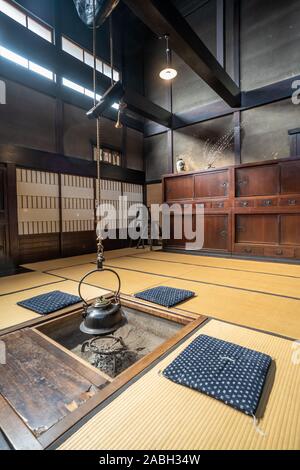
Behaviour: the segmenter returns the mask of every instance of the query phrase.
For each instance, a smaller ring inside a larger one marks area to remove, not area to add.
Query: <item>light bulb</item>
[[[172,68],[166,68],[162,70],[159,75],[161,79],[166,80],[170,80],[174,79],[177,75],[178,74],[176,70]]]

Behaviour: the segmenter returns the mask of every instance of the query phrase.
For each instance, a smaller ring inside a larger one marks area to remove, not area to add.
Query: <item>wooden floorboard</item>
[[[70,413],[89,400],[96,392],[96,386],[93,390],[94,383],[87,379],[75,360],[61,351],[32,330],[28,329],[9,334],[2,338],[6,346],[7,361],[5,365],[0,365],[0,392],[5,399],[34,435],[38,437],[58,423]],[[102,380],[103,385],[107,382]]]

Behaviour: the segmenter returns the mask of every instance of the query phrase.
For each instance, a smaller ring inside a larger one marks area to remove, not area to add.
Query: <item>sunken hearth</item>
[[[114,333],[106,336],[98,336],[92,337],[81,332],[79,328],[82,319],[81,315],[73,315],[68,318],[63,318],[40,327],[40,331],[79,357],[110,377],[114,378],[127,369],[139,360],[153,351],[183,327],[180,324],[126,307],[121,307],[127,318],[128,322]]]

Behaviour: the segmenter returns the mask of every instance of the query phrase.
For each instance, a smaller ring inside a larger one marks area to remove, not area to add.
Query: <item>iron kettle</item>
[[[80,297],[84,303],[83,321],[80,326],[80,329],[83,333],[94,336],[101,336],[107,335],[117,330],[127,322],[126,316],[122,310],[120,300],[120,285],[121,287],[120,279],[117,273],[110,269],[97,269],[84,276],[80,282],[78,291]],[[88,304],[81,294],[81,288],[85,279],[92,274],[98,272],[103,272],[105,271],[114,273],[118,279],[119,286],[117,291],[115,294],[113,299],[107,299],[103,297],[98,298],[92,305]]]

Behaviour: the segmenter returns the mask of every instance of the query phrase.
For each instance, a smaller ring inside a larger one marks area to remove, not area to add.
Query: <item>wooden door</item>
[[[251,167],[240,168],[236,169],[236,196],[239,197],[260,196],[271,195],[275,195],[279,193],[279,166],[276,164],[272,165],[266,165]]]
[[[169,201],[176,200],[192,199],[194,195],[194,176],[180,176],[174,177],[166,178],[164,183],[165,185],[165,200]]]
[[[170,217],[170,239],[165,242],[165,246],[171,246],[179,249],[180,248],[185,249],[187,243],[191,243],[195,240],[189,240],[185,237],[184,228],[184,219],[181,214],[177,215],[171,214]],[[192,229],[195,230],[195,216],[191,214],[190,216],[192,219],[191,223],[192,225]],[[175,227],[175,223],[177,224],[177,228],[180,233],[176,233]]]
[[[280,240],[281,244],[294,245],[300,245],[300,214],[284,214],[280,216]]]
[[[221,250],[228,250],[228,238],[229,234],[228,229],[228,214],[205,214],[204,221],[204,249]]]
[[[228,193],[229,179],[229,174],[228,170],[223,170],[225,171],[220,171],[204,173],[195,176],[195,198],[221,197],[227,197]]]
[[[236,215],[236,225],[235,229],[236,237],[236,243],[248,243],[279,244],[279,216],[276,214],[247,214],[243,215]]]
[[[300,161],[292,161],[294,162],[289,162],[281,164],[281,194],[300,194]]]

